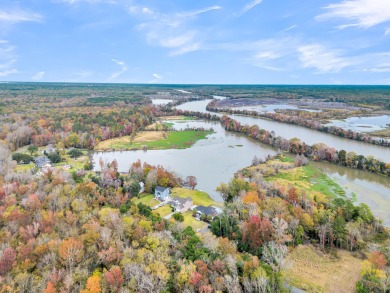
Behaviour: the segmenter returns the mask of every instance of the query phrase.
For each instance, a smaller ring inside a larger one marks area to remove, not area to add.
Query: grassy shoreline
[[[207,138],[205,137],[213,132],[211,131],[203,131],[188,130],[184,131],[172,131],[168,132],[156,131],[151,131],[141,132],[132,140],[130,136],[121,137],[108,140],[99,143],[95,148],[96,151],[123,150],[136,150],[145,149],[152,150],[175,149],[182,149],[189,148],[199,140]]]

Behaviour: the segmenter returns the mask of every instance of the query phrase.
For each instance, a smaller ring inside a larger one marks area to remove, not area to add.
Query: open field
[[[196,218],[192,216],[192,211],[188,211],[184,213],[183,212],[184,219],[183,224],[186,226],[191,226],[196,232],[197,230],[198,229],[202,229],[207,228],[208,224],[202,221],[197,220]]]
[[[169,122],[164,122],[158,121],[152,124],[147,126],[146,129],[146,130],[150,130],[165,131],[163,130],[171,129],[174,124],[175,123]]]
[[[175,131],[169,132],[155,131],[151,131],[141,132],[137,134],[133,141],[132,141],[130,136],[121,137],[108,140],[101,142],[97,145],[95,149],[100,151],[109,150],[132,150],[143,149],[145,145],[146,149],[182,149],[191,147],[197,140],[205,139],[207,135],[211,133],[210,131],[194,131]]]
[[[287,170],[283,170],[279,173],[266,179],[269,181],[273,181],[280,185],[284,185],[287,186],[291,184],[300,189],[303,189],[309,192],[314,193],[320,193],[332,198],[341,196],[345,196],[345,192],[339,185],[318,169],[313,166],[309,164],[308,165]]]
[[[162,118],[165,120],[194,120],[198,119],[196,117],[188,116],[167,116]]]
[[[157,215],[158,214],[161,216],[159,217],[164,217],[172,213],[172,207],[169,205],[165,205],[153,211],[153,214]]]
[[[136,205],[140,203],[142,203],[150,207],[152,207],[158,205],[160,202],[154,199],[154,195],[152,194],[145,194],[147,195],[141,194],[139,198],[135,197],[132,200]]]
[[[306,290],[308,292],[355,292],[355,284],[360,278],[361,260],[353,256],[349,251],[337,250],[338,259],[316,250],[310,246],[298,246],[288,255],[288,259],[291,263],[291,267],[286,271],[285,275],[291,282],[293,286]]]
[[[83,152],[83,155],[78,158],[74,158],[70,157],[67,153],[70,149],[66,149],[61,155],[62,160],[60,163],[52,164],[54,168],[58,167],[62,167],[68,165],[70,166],[70,169],[66,169],[66,170],[71,172],[71,171],[83,169],[85,164],[88,160],[87,153],[88,155],[88,151],[79,149],[79,150]],[[32,162],[28,164],[18,164],[16,168],[17,173],[18,172],[24,172],[29,170],[35,167],[35,164],[36,163]],[[26,147],[23,148],[20,148],[14,152],[17,153],[23,153],[27,154],[31,154],[28,152]],[[43,156],[42,152],[46,149],[44,147],[40,147],[37,152],[33,157],[39,156]]]
[[[193,199],[194,205],[199,205],[208,206],[212,205],[214,206],[223,207],[223,203],[219,202],[215,202],[208,194],[202,191],[196,190],[192,190],[184,188],[174,188],[170,191],[172,192],[171,197],[176,196],[180,197],[185,198],[189,196]]]
[[[374,136],[382,137],[386,138],[390,138],[390,128],[386,128],[386,129],[374,131],[372,132],[368,132],[369,135]]]

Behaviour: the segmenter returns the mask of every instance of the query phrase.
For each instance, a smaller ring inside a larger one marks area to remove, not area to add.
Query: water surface
[[[170,170],[175,172],[182,177],[192,175],[197,177],[198,186],[195,188],[207,192],[214,200],[221,201],[223,200],[215,190],[219,184],[228,182],[238,170],[250,165],[254,156],[262,158],[268,155],[275,155],[276,151],[270,147],[248,138],[242,135],[225,131],[221,126],[219,122],[207,121],[188,121],[182,122],[176,121],[173,126],[178,129],[183,129],[187,127],[196,127],[213,128],[215,133],[208,135],[206,139],[196,142],[191,148],[185,149],[180,149],[136,151],[97,152],[93,154],[94,170],[100,170],[98,162],[101,157],[105,162],[110,162],[115,159],[118,161],[118,167],[120,172],[127,172],[131,164],[139,160],[154,165],[160,165]]]
[[[331,120],[326,126],[334,126],[343,128],[348,130],[352,130],[358,132],[367,132],[381,130],[386,129],[390,124],[390,115],[384,115],[380,116],[360,117],[350,117],[346,119],[340,120]]]
[[[329,146],[333,147],[338,150],[354,151],[358,154],[371,155],[378,159],[382,160],[385,162],[390,162],[390,148],[361,142],[344,138],[295,125],[275,121],[261,118],[238,115],[228,115],[232,118],[243,124],[254,125],[258,125],[259,127],[268,131],[274,131],[277,136],[281,136],[287,139],[295,138],[296,137],[307,144],[312,145],[318,143],[324,143]],[[200,101],[190,102],[177,106],[177,108],[183,110],[205,112],[215,114],[215,113],[205,110],[207,105],[211,100],[202,100]],[[216,114],[220,116],[223,114]]]

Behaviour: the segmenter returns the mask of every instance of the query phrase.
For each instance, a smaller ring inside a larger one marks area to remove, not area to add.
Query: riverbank
[[[133,138],[130,136],[126,136],[112,139],[100,142],[95,148],[96,151],[125,150],[138,150],[145,149],[149,150],[182,149],[189,148],[199,140],[205,139],[208,134],[214,133],[209,130],[186,130],[184,131],[171,131],[167,132],[161,131],[148,131],[140,132]]]

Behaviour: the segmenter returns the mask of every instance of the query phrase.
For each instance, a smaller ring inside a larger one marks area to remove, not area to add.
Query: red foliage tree
[[[381,269],[382,271],[385,267],[386,269],[387,262],[386,258],[382,253],[378,251],[375,251],[371,253],[368,258],[369,262],[377,269]]]
[[[268,219],[264,218],[263,219],[256,215],[257,216],[251,216],[248,221],[244,224],[242,233],[243,237],[243,242],[247,243],[252,251],[256,251],[263,243],[272,240],[273,230],[272,223]]]
[[[111,291],[116,293],[120,291],[124,282],[124,280],[121,269],[119,267],[115,266],[105,273],[105,278],[108,285]]]
[[[0,275],[4,275],[8,273],[11,269],[16,259],[16,255],[15,250],[11,247],[9,247],[4,250],[3,255],[0,261]]]

